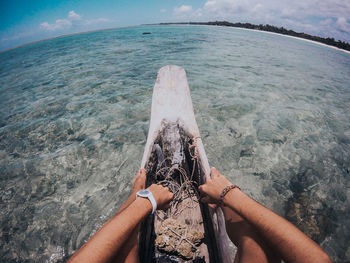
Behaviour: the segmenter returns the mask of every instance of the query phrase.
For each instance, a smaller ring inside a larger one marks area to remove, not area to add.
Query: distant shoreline
[[[341,51],[347,54],[350,54],[350,44],[345,42],[337,41],[349,47],[347,49],[338,47],[334,45],[323,43],[323,42],[299,36],[291,35],[286,33],[282,33],[266,30],[253,28],[249,28],[243,25],[247,25],[250,27],[268,26],[274,29],[287,31],[292,32],[295,34],[303,34],[309,37],[318,38],[324,40],[330,39],[332,42],[338,43],[333,39],[327,38],[323,38],[302,33],[298,33],[291,30],[287,30],[283,28],[278,28],[274,26],[266,25],[257,25],[246,23],[245,24],[239,23],[234,24],[229,22],[223,21],[218,21],[214,22],[181,22],[173,23],[171,22],[167,23],[143,24],[138,26],[151,26],[174,25],[189,25],[206,26],[210,26],[231,27],[240,29],[245,30],[249,30],[283,36],[296,39],[305,41],[326,47],[331,48],[335,50]],[[127,27],[123,27],[109,28],[94,30],[80,32],[61,35],[59,36],[51,37],[23,44],[10,48],[4,50],[0,50],[0,54],[19,48],[33,44],[39,43],[44,41],[61,38],[69,36],[84,34],[95,32],[105,31],[123,28],[138,27],[136,26],[129,26]],[[244,26],[237,26],[242,25]]]
[[[337,50],[345,53],[350,54],[350,51],[343,49],[330,45],[325,44],[317,41],[307,39],[299,37],[288,35],[272,32],[260,30],[251,29],[243,28],[239,28],[237,29],[259,32],[276,35],[280,36],[284,36],[290,38],[291,38],[308,42],[312,43],[329,48]]]
[[[288,30],[282,27],[280,28],[266,24],[267,25],[258,25],[247,23],[232,23],[225,21],[217,21],[213,22],[188,22],[168,23],[164,23],[152,24],[155,25],[200,25],[215,26],[230,27],[242,29],[247,30],[252,30],[258,32],[262,32],[285,36],[296,39],[304,40],[305,41],[334,49],[345,53],[350,54],[350,44],[339,40],[337,41],[333,38],[323,38],[318,36],[308,35],[310,34],[296,32],[292,30]]]

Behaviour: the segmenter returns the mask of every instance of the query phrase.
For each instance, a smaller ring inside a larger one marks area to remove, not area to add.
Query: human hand
[[[134,193],[140,190],[145,188],[146,174],[146,170],[144,169],[139,169],[133,181],[133,190],[132,190]]]
[[[169,205],[174,196],[173,193],[170,192],[168,187],[164,187],[161,185],[156,184],[152,184],[151,186],[146,189],[152,192],[154,198],[157,204],[157,209],[163,209],[168,208]]]
[[[218,204],[220,200],[220,196],[224,188],[230,185],[232,185],[228,179],[219,173],[220,172],[213,167],[211,170],[210,177],[212,178],[207,179],[205,184],[199,186],[199,190],[202,194],[206,195],[200,200],[203,202],[207,203],[211,203]]]

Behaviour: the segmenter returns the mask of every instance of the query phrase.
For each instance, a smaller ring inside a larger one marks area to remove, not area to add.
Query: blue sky
[[[150,0],[146,1],[134,0],[101,0],[97,1],[87,0],[73,0],[69,1],[51,0],[1,0],[0,5],[0,50],[42,39],[66,34],[99,29],[137,25],[147,23],[191,21],[202,21],[225,20],[233,22],[247,22],[259,24],[270,24],[325,37],[330,36],[350,43],[350,0],[287,0],[212,0]]]

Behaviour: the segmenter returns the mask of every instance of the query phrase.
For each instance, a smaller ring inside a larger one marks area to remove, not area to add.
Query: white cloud
[[[166,11],[166,9],[161,9],[160,11],[161,13],[165,13]]]
[[[320,20],[320,25],[323,26],[328,26],[332,25],[333,22],[332,19],[329,18],[321,21]]]
[[[66,30],[72,28],[73,26],[78,27],[91,26],[109,22],[111,22],[110,20],[105,18],[87,19],[82,19],[82,16],[78,14],[74,11],[73,10],[68,13],[67,18],[62,19],[58,19],[53,23],[51,24],[47,22],[44,22],[40,24],[40,28],[41,28],[47,31],[51,31]]]
[[[203,14],[202,13],[202,9],[200,8],[196,10],[192,13],[193,17],[200,18],[201,18]]]
[[[54,31],[58,30],[69,29],[70,28],[72,24],[71,21],[70,21],[66,19],[57,19],[54,24],[49,24],[48,22],[44,22],[40,24],[40,27],[48,31]]]
[[[204,9],[208,14],[213,15],[219,17],[225,17],[245,13],[250,7],[252,10],[252,7],[258,5],[257,1],[253,1],[257,3],[250,3],[250,5],[247,1],[237,0],[238,1],[232,0],[209,0],[204,4]]]
[[[339,17],[336,22],[337,29],[342,32],[346,33],[350,33],[350,25],[344,17]]]
[[[178,15],[184,14],[188,13],[192,11],[192,6],[188,5],[183,5],[179,7],[175,7],[174,9],[174,13]]]
[[[33,36],[36,32],[31,30],[27,30],[27,31],[16,33],[18,34],[9,35],[1,38],[0,42],[3,42],[16,40],[24,38]]]
[[[344,39],[350,42],[350,1],[338,0],[297,0],[293,1],[279,0],[206,0],[202,8],[198,9],[201,13],[203,18],[209,21],[218,20],[225,20],[233,22],[248,22],[256,24],[270,24],[278,26],[282,26],[297,31],[303,31],[310,34],[315,34],[323,36],[332,36]]]
[[[96,19],[85,20],[81,23],[84,25],[94,25],[107,22],[110,22],[110,20],[105,18],[98,18]]]
[[[81,20],[81,15],[80,15],[76,13],[72,10],[72,12],[71,10],[68,14],[68,18],[71,20]]]
[[[262,10],[263,10],[263,5],[260,3],[259,3],[255,5],[253,9],[253,12],[258,12]]]
[[[297,0],[293,1],[279,0],[263,0],[265,1],[257,0],[207,0],[205,3],[203,8],[206,12],[208,16],[215,16],[215,15],[234,18],[236,16],[240,17],[244,16],[248,19],[255,18],[258,10],[258,18],[262,18],[268,16],[274,17],[278,20],[284,17],[296,20],[314,17],[326,18],[335,17],[342,17],[349,18],[350,14],[350,1],[338,0],[325,0],[321,1],[317,0]]]

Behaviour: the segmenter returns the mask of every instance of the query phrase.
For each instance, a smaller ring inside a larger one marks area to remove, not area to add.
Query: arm
[[[113,260],[115,263],[130,262],[138,262],[138,235],[140,227],[140,223],[135,226],[130,234],[127,239],[119,249],[118,256]],[[116,215],[120,213],[133,202],[136,198],[136,193],[140,190],[145,188],[146,174],[145,169],[139,169],[133,181],[132,191],[128,199],[121,205],[116,214]]]
[[[328,256],[318,245],[292,224],[286,220],[250,198],[237,188],[234,188],[226,194],[223,200],[223,205],[235,211],[252,225],[261,235],[281,256],[286,262],[332,262]],[[204,185],[200,186],[199,190],[207,195],[205,201],[214,202],[219,202],[222,190],[227,186],[232,184],[214,168],[211,171],[212,175],[211,179],[207,179],[207,181]]]
[[[152,211],[152,206],[148,199],[142,198],[137,198],[131,204],[118,214],[104,224],[100,230],[83,246],[72,256],[68,262],[108,262],[117,256],[119,250],[127,239],[136,225]],[[163,208],[172,200],[173,196],[169,189],[159,185],[152,185],[147,189],[152,192],[159,208]]]
[[[116,214],[116,215],[120,213],[133,202],[136,198],[136,193],[140,190],[145,188],[146,174],[146,170],[144,169],[139,169],[133,181],[133,184],[132,191],[130,195],[126,201],[121,205]]]

